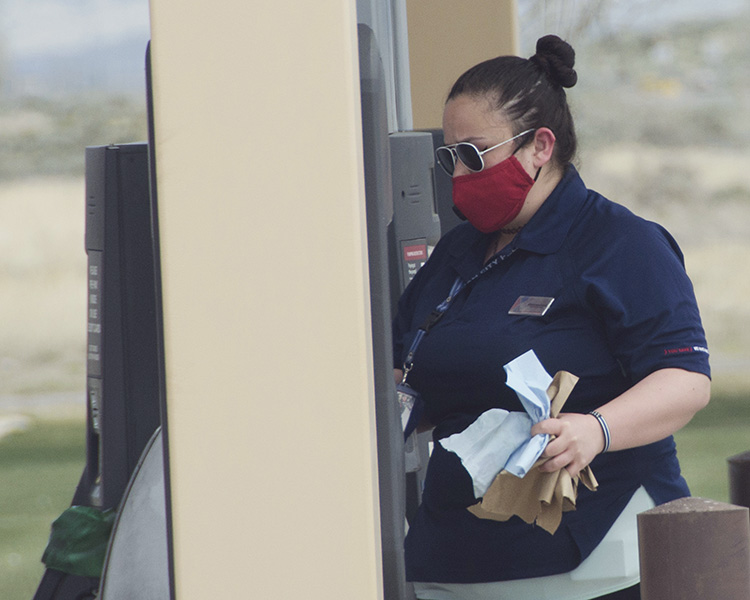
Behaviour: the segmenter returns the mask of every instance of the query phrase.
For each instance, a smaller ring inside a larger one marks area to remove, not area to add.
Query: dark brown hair
[[[529,59],[513,56],[502,56],[479,63],[460,76],[449,93],[448,100],[463,94],[489,97],[496,109],[503,112],[511,123],[515,135],[525,130],[546,127],[552,130],[556,138],[554,156],[559,165],[566,166],[572,161],[576,151],[577,141],[574,125],[564,88],[572,87],[577,81],[577,75],[574,69],[575,53],[571,45],[554,35],[547,35],[537,41],[536,54]]]

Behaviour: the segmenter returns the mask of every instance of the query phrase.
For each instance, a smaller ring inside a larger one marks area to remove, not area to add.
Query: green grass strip
[[[41,558],[49,537],[51,523],[70,505],[85,464],[85,423],[73,421],[32,421],[27,430],[14,433],[0,440],[0,597],[4,600],[28,600],[33,597],[44,571]]]

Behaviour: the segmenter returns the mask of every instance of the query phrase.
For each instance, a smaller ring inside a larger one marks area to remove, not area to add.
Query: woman
[[[428,466],[422,503],[406,538],[407,579],[414,582],[419,599],[520,598],[639,598],[637,564],[633,573],[635,513],[690,493],[680,473],[672,435],[709,401],[710,375],[705,338],[691,285],[677,244],[663,228],[640,218],[585,187],[572,163],[576,148],[575,132],[564,89],[576,83],[573,48],[554,35],[539,39],[536,54],[530,60],[508,56],[486,61],[470,69],[455,82],[445,106],[443,126],[446,146],[437,150],[438,163],[452,176],[454,205],[469,221],[446,234],[402,296],[394,324],[395,373],[424,399],[424,417],[436,441],[464,430],[487,409],[523,410],[514,391],[506,386],[503,365],[531,349],[551,376],[562,369],[580,377],[560,416],[537,423],[530,433],[554,436],[545,449],[543,471],[566,470],[574,476],[589,464],[600,485],[594,493],[580,486],[576,510],[565,514],[554,535],[514,517],[505,522],[477,518],[466,509],[475,502],[471,480],[457,456],[436,443]],[[615,562],[610,549],[625,546],[630,568],[598,568]],[[428,328],[424,324],[439,305],[443,316]],[[418,329],[429,330],[414,344]],[[519,309],[521,297],[532,298]]]

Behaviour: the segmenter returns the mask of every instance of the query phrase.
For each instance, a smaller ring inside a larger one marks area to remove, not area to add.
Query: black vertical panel
[[[118,185],[121,195],[118,218],[122,245],[119,257],[121,344],[124,361],[123,392],[127,413],[124,438],[128,450],[126,467],[129,480],[146,446],[160,422],[156,305],[148,169],[148,145],[143,143],[119,147]],[[118,491],[117,502],[122,496],[122,491]]]
[[[87,397],[86,464],[73,498],[73,504],[103,509],[117,509],[143,451],[160,422],[159,383],[159,357],[157,343],[157,309],[149,186],[148,145],[144,143],[86,147],[85,247],[87,255]],[[35,600],[68,600],[94,598],[98,579],[80,577],[48,569],[35,595]]]
[[[392,215],[392,199],[384,69],[377,49],[373,31],[361,23],[358,28],[364,153],[367,224],[375,382],[380,504],[384,591],[386,600],[399,600],[413,597],[413,593],[405,580],[403,548],[405,521],[405,488],[404,445],[395,396],[393,373],[391,334],[390,282],[388,228]]]
[[[86,247],[88,255],[88,297],[87,392],[89,403],[89,438],[98,438],[98,450],[90,445],[86,470],[97,473],[91,484],[87,503],[104,509],[117,507],[142,452],[160,421],[158,389],[158,368],[156,338],[156,310],[148,171],[148,149],[145,143],[87,148]]]

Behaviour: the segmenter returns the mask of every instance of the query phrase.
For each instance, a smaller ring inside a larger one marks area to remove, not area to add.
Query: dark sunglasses
[[[477,172],[482,171],[485,167],[483,155],[495,149],[536,130],[528,129],[513,137],[491,147],[481,151],[473,144],[468,142],[461,142],[445,146],[439,147],[435,150],[437,162],[449,176],[453,176],[455,169],[456,161],[459,160],[472,172]]]

